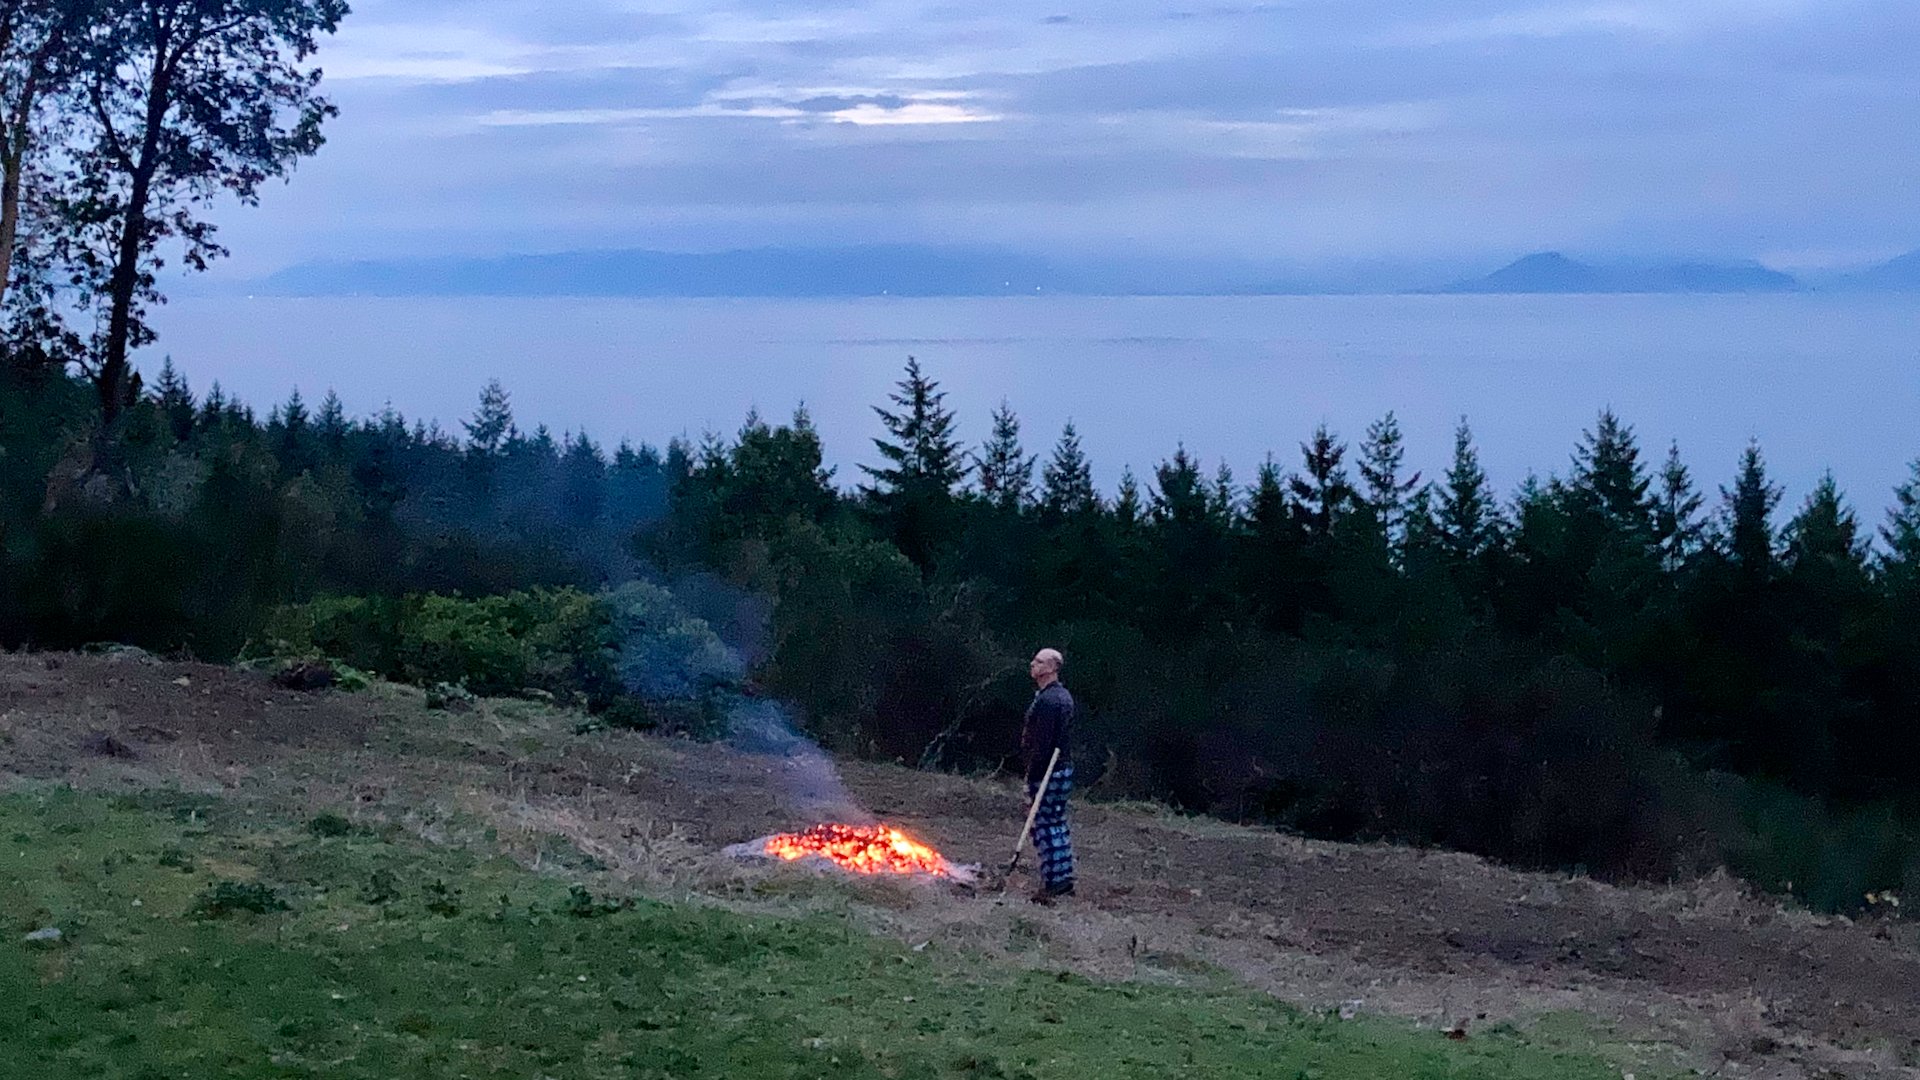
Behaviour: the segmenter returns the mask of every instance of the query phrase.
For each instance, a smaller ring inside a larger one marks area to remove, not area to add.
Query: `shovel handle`
[[[1024,825],[1019,837],[1016,842],[1007,870],[1011,872],[1017,864],[1037,816],[1038,810],[1048,788],[1060,754],[1060,749],[1055,747],[1051,756],[1042,782],[1036,792]]]

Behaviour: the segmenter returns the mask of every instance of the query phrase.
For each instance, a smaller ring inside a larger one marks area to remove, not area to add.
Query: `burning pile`
[[[821,824],[798,833],[780,834],[766,839],[765,848],[768,855],[789,861],[812,855],[825,857],[843,868],[860,873],[926,873],[939,876],[947,873],[946,862],[936,851],[909,838],[898,830],[883,826],[853,826],[841,824]]]
[[[738,856],[757,856],[792,861],[810,857],[824,858],[843,870],[863,874],[925,875],[953,879],[964,883],[973,881],[974,867],[953,865],[932,848],[919,843],[897,829],[882,825],[860,826],[841,824],[820,824],[799,832],[779,834],[728,849],[728,853]]]

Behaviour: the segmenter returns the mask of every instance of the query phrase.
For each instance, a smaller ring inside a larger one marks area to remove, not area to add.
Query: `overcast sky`
[[[328,92],[342,109],[324,149],[258,209],[220,213],[235,257],[222,273],[248,276],[305,260],[644,247],[684,250],[876,242],[952,242],[1082,254],[1252,257],[1322,267],[1380,261],[1404,265],[1508,258],[1529,251],[1754,258],[1794,271],[1865,262],[1920,247],[1919,5],[1910,0],[1632,0],[1568,3],[1503,0],[1297,0],[1247,5],[1182,0],[776,3],[753,0],[568,0],[358,0],[340,35],[321,54]]]

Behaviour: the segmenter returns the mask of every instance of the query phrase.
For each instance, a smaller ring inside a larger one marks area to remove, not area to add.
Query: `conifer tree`
[[[1605,533],[1625,536],[1630,542],[1649,543],[1653,534],[1652,506],[1648,494],[1652,482],[1641,462],[1639,449],[1632,430],[1609,409],[1602,411],[1593,430],[1585,432],[1575,453],[1573,471],[1567,486],[1569,510],[1575,517],[1596,517]]]
[[[1671,446],[1661,473],[1661,488],[1655,501],[1654,520],[1654,538],[1659,547],[1663,569],[1670,574],[1685,568],[1700,550],[1703,542],[1704,527],[1697,516],[1705,500],[1694,488],[1689,472],[1680,457],[1676,441]]]
[[[498,379],[490,379],[482,389],[479,405],[472,419],[462,424],[467,434],[470,453],[486,458],[496,456],[516,434],[509,395]]]
[[[955,492],[970,470],[955,432],[956,416],[944,406],[944,391],[923,373],[916,359],[909,357],[905,375],[890,399],[897,409],[874,408],[888,434],[873,441],[885,464],[861,467],[874,481],[861,489],[872,510],[905,555],[924,571],[930,569],[937,551],[952,535]]]
[[[1722,487],[1723,504],[1721,523],[1723,555],[1742,577],[1752,584],[1764,584],[1775,577],[1777,558],[1772,515],[1782,495],[1781,489],[1769,481],[1758,442],[1751,442],[1743,452],[1737,476],[1732,487]]]
[[[1123,531],[1131,531],[1144,521],[1145,509],[1138,482],[1131,469],[1127,467],[1123,469],[1118,485],[1113,510],[1116,522]]]
[[[1842,495],[1830,470],[1823,476],[1783,533],[1784,570],[1825,593],[1854,589],[1868,580],[1867,561],[1869,546],[1860,529],[1858,519]]]
[[[1499,534],[1498,506],[1474,446],[1470,428],[1464,416],[1456,428],[1453,458],[1440,493],[1436,516],[1440,539],[1449,558],[1461,564],[1479,561],[1493,549]]]
[[[169,355],[164,361],[156,386],[156,400],[176,441],[184,441],[190,438],[194,429],[196,410],[194,399],[186,379],[177,372]]]
[[[1024,453],[1020,440],[1020,422],[1004,399],[993,414],[993,433],[983,446],[979,456],[978,479],[981,494],[988,504],[1004,512],[1022,510],[1032,499],[1033,473],[1037,459]]]
[[[1877,570],[1884,587],[1890,595],[1908,605],[1920,603],[1920,459],[1910,463],[1908,478],[1894,490],[1895,502],[1880,532],[1885,548],[1878,561]]]
[[[1337,522],[1350,508],[1356,494],[1349,481],[1342,461],[1347,449],[1322,422],[1316,429],[1310,441],[1301,444],[1305,472],[1292,478],[1290,484],[1295,501],[1313,536],[1324,540],[1331,535]]]
[[[1041,504],[1043,511],[1054,518],[1078,516],[1099,508],[1099,500],[1092,481],[1090,464],[1082,451],[1080,439],[1073,423],[1070,419],[1065,425],[1048,463],[1043,470]]]
[[[1390,544],[1397,543],[1402,533],[1402,519],[1406,498],[1419,486],[1420,476],[1418,472],[1404,479],[1400,476],[1405,454],[1402,434],[1394,413],[1390,411],[1369,427],[1362,443],[1358,467],[1365,487],[1364,499],[1371,508],[1382,532]]]

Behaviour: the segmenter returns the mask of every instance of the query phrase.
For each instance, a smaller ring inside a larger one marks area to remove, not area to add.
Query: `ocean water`
[[[156,313],[162,340],[140,359],[151,370],[168,353],[200,390],[215,380],[263,410],[297,386],[311,405],[333,387],[355,415],[392,405],[456,430],[488,377],[505,382],[522,425],[586,431],[605,444],[736,430],[749,408],[777,420],[805,402],[844,484],[859,480],[881,426],[875,416],[910,354],[941,384],[969,443],[986,436],[991,408],[1005,399],[1021,417],[1030,449],[1046,450],[1071,418],[1104,486],[1129,466],[1143,479],[1180,444],[1212,467],[1224,461],[1246,482],[1267,454],[1292,467],[1301,441],[1321,422],[1356,442],[1370,422],[1393,409],[1407,435],[1410,465],[1436,477],[1450,457],[1454,424],[1467,417],[1491,479],[1505,492],[1529,473],[1564,472],[1579,434],[1608,406],[1634,426],[1650,459],[1662,458],[1672,439],[1707,491],[1729,481],[1742,447],[1757,437],[1792,506],[1828,468],[1874,524],[1920,449],[1920,297],[1800,294],[1707,296],[1423,296],[769,300],[245,298],[183,298]]]

